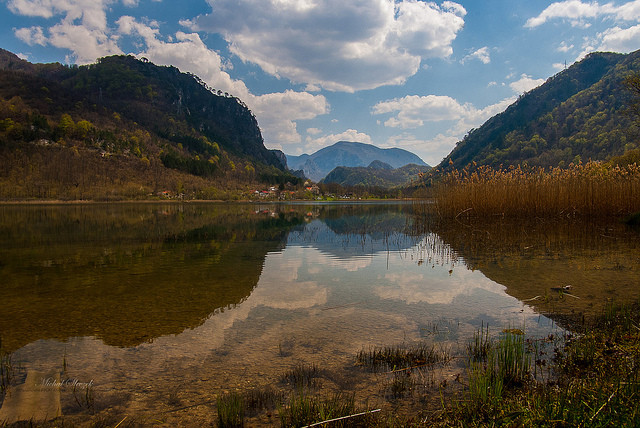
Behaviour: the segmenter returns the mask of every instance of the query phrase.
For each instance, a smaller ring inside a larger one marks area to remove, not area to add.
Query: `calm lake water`
[[[488,326],[494,334],[505,328],[520,328],[531,338],[563,334],[567,319],[600,312],[609,301],[624,302],[637,299],[640,288],[639,232],[617,223],[545,222],[468,224],[460,220],[447,225],[412,214],[412,204],[157,204],[101,204],[0,207],[0,343],[5,371],[10,373],[0,413],[6,419],[25,417],[44,418],[57,411],[77,425],[96,417],[117,422],[127,416],[147,424],[194,425],[215,423],[215,397],[222,393],[271,387],[283,389],[282,374],[301,364],[316,364],[325,370],[324,389],[353,391],[368,408],[392,409],[399,404],[389,398],[388,381],[383,375],[366,373],[353,366],[357,352],[375,347],[428,341],[453,356],[451,362],[424,376],[421,395],[407,405],[417,406],[465,369],[454,358],[480,328]],[[278,426],[276,415],[257,415],[254,423]],[[48,399],[47,405],[28,406],[33,394]],[[36,392],[22,394],[34,382]],[[555,290],[571,284],[566,293]]]

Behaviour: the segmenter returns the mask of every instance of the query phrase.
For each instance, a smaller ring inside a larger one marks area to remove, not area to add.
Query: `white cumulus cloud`
[[[42,27],[36,26],[28,28],[19,28],[14,31],[15,35],[21,40],[31,46],[35,44],[45,46],[48,44],[48,40],[43,31]]]
[[[476,50],[465,56],[461,61],[463,64],[468,61],[474,59],[480,60],[484,64],[488,64],[491,62],[489,50],[488,46],[485,46]]]
[[[533,89],[538,86],[542,85],[545,81],[545,79],[534,79],[530,76],[523,73],[518,80],[511,83],[509,85],[514,92],[521,94]]]
[[[469,103],[462,104],[450,96],[438,96],[434,95],[420,96],[412,95],[397,99],[378,102],[372,109],[372,114],[397,113],[383,123],[389,127],[395,127],[407,129],[423,126],[425,122],[458,121],[467,126],[476,126],[492,116],[502,111],[516,99],[508,98],[480,110]]]
[[[618,27],[611,28],[599,34],[600,44],[597,49],[600,51],[611,51],[624,53],[628,53],[637,50],[640,45],[640,25],[636,25],[625,29]]]
[[[72,55],[67,56],[67,61],[85,64],[92,62],[99,57],[123,53],[118,45],[118,37],[110,32],[107,23],[106,9],[113,1],[105,0],[8,0],[7,7],[15,14],[49,19],[59,16],[61,21],[47,30],[50,35],[46,36],[42,27],[20,28],[15,30],[16,36],[27,43],[32,44],[36,43],[45,46],[49,44],[56,47],[72,50]]]
[[[106,30],[107,26],[106,7],[115,2],[112,0],[9,0],[7,3],[8,8],[15,14],[26,16],[46,18],[51,18],[57,15],[63,15],[65,23],[70,23],[79,21],[85,27],[92,29]]]
[[[452,42],[463,27],[466,10],[457,3],[446,1],[439,6],[435,3],[415,0],[356,0],[346,2],[342,0],[208,0],[213,12],[200,16],[189,22],[192,28],[221,34],[230,44],[231,51],[244,61],[256,64],[269,74],[286,78],[296,83],[309,84],[311,88],[319,86],[329,90],[350,92],[403,82],[418,71],[423,60],[449,57],[452,52]]]
[[[249,96],[247,102],[257,116],[265,140],[271,148],[285,149],[290,144],[296,144],[301,142],[301,137],[297,131],[296,120],[308,120],[329,112],[329,104],[324,96],[311,94],[307,92],[297,92],[289,90],[281,93],[274,93],[257,96]]]
[[[385,126],[406,129],[422,127],[428,122],[454,121],[452,125],[444,132],[431,139],[418,138],[414,134],[407,132],[390,137],[383,146],[388,147],[400,147],[416,153],[429,164],[435,165],[452,150],[455,145],[470,129],[479,126],[491,117],[503,111],[518,98],[510,97],[480,109],[469,103],[462,104],[451,97],[443,96],[427,95],[429,96],[408,96],[398,99],[383,101],[375,105],[371,114],[396,114],[384,122]]]
[[[410,95],[402,98],[378,102],[372,109],[372,114],[382,114],[394,112],[398,112],[397,114],[386,121],[385,125],[389,127],[410,128],[416,128],[421,126],[426,122],[434,122],[448,120],[456,120],[461,118],[469,109],[469,107],[461,104],[456,100],[448,96],[429,95],[425,96]]]
[[[594,19],[610,20],[620,24],[636,23],[637,24],[626,28],[617,25],[597,34],[594,38],[588,38],[582,46],[582,51],[578,58],[578,60],[594,50],[607,51],[614,51],[626,53],[635,50],[640,46],[638,34],[638,22],[640,18],[640,0],[629,1],[618,6],[612,3],[584,2],[580,0],[569,0],[553,3],[543,10],[538,16],[530,18],[526,23],[525,27],[534,28],[556,19],[567,21],[573,26],[588,28]],[[557,50],[566,52],[573,48],[573,44],[568,47],[564,41]]]
[[[561,18],[569,20],[574,25],[580,25],[581,21],[586,18],[594,18],[604,13],[611,10],[611,5],[600,6],[597,2],[584,3],[579,0],[567,0],[569,1],[556,2],[551,4],[547,7],[536,17],[531,18],[526,22],[525,27],[533,28],[541,25],[545,23],[549,20]]]

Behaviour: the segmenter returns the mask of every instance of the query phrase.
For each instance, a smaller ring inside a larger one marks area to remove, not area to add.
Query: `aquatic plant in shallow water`
[[[489,331],[483,327],[475,334],[472,342],[467,346],[468,358],[467,374],[469,386],[468,397],[470,405],[482,407],[494,405],[503,398],[503,394],[506,388],[524,385],[529,379],[531,359],[526,347],[525,336],[522,330],[513,328],[505,329],[500,333],[498,341],[495,345],[489,335]]]
[[[308,365],[304,364],[300,364],[289,370],[282,375],[281,380],[282,382],[293,385],[297,389],[304,387],[318,388],[321,386],[321,382],[319,378],[321,375],[321,371],[316,364],[312,364]]]
[[[394,346],[376,347],[359,351],[356,357],[356,363],[374,371],[383,370],[395,370],[423,366],[437,363],[444,362],[448,359],[448,355],[444,350],[436,349],[435,345],[422,342],[414,344],[403,344]]]
[[[357,413],[354,394],[349,394],[337,393],[323,399],[317,396],[311,396],[300,390],[291,395],[290,399],[286,405],[279,407],[278,412],[282,427],[299,427],[351,415]]]
[[[475,361],[486,361],[487,358],[493,346],[489,331],[489,326],[484,324],[483,321],[479,330],[475,332],[472,340],[467,345],[467,351],[471,359]]]
[[[217,419],[219,428],[236,428],[244,426],[244,401],[242,395],[236,392],[231,392],[217,397]]]
[[[496,347],[497,359],[497,367],[498,375],[502,378],[505,385],[523,384],[528,379],[530,370],[531,359],[525,347],[525,336],[523,330],[510,328],[503,330],[500,336],[499,342]]]

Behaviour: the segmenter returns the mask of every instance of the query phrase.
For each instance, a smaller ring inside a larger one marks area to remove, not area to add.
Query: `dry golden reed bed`
[[[467,168],[461,171],[455,170],[444,175],[433,187],[434,202],[422,204],[424,209],[444,217],[453,217],[465,214],[476,216],[550,217],[565,216],[605,217],[610,216],[625,216],[640,211],[640,167],[635,163],[623,166],[606,164],[599,162],[589,162],[585,164],[572,164],[567,168],[544,168],[510,167],[505,170],[494,169],[489,167],[479,167],[474,170]]]

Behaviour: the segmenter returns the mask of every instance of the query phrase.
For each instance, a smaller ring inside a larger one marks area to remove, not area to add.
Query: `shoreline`
[[[72,205],[95,204],[123,204],[138,203],[145,204],[168,203],[172,204],[211,203],[244,203],[249,204],[256,203],[260,204],[265,203],[365,203],[369,202],[373,203],[384,202],[410,202],[414,200],[413,198],[398,199],[398,198],[388,199],[373,199],[351,200],[336,200],[332,201],[326,200],[307,200],[303,199],[289,200],[215,200],[206,200],[202,199],[184,200],[169,199],[163,200],[146,199],[140,200],[119,200],[107,201],[83,200],[0,200],[0,206],[5,205]]]

